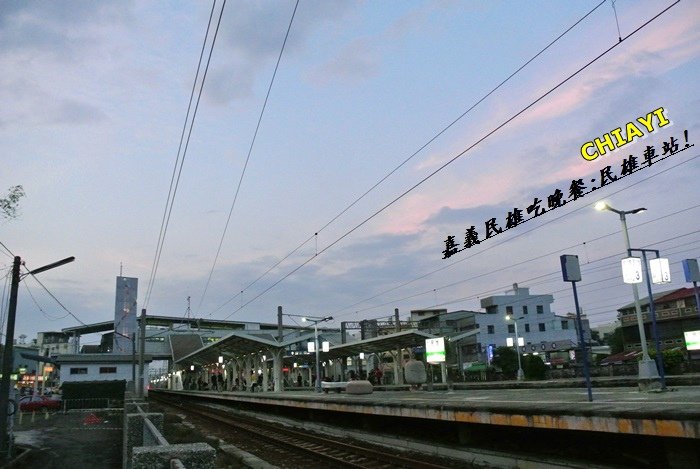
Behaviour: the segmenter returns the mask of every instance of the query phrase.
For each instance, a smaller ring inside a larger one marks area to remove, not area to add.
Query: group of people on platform
[[[245,391],[250,390],[254,392],[262,390],[264,381],[262,374],[252,371],[248,382],[245,377],[235,377],[231,383],[229,383],[229,378],[224,378],[224,375],[219,373],[210,375],[210,381],[205,381],[202,376],[197,377],[195,381],[195,376],[186,376],[183,385],[185,389],[196,390],[227,391],[225,390],[238,391]],[[347,381],[362,379],[367,379],[374,385],[382,384],[383,373],[379,368],[375,368],[366,373],[359,373],[354,370],[347,371]],[[293,386],[300,387],[307,387],[312,386],[316,379],[315,375],[311,374],[311,382],[302,378],[302,374],[298,373],[295,380],[290,383],[287,377],[284,378],[284,386],[289,387]],[[333,382],[336,381],[336,375],[322,377],[323,381]],[[274,387],[273,380],[268,380],[268,386],[271,390]],[[337,380],[342,382],[342,378],[340,375]],[[249,388],[248,383],[253,383]]]

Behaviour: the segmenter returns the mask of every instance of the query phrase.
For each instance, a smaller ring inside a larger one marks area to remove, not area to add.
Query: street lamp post
[[[660,387],[660,377],[655,362],[649,357],[643,318],[640,304],[639,293],[637,284],[632,284],[633,295],[637,322],[640,337],[642,352],[642,358],[639,363],[638,380],[638,386],[640,390],[648,390]],[[618,210],[612,207],[603,200],[595,204],[595,209],[601,211],[610,211],[619,214],[626,251],[631,248],[628,230],[626,220],[626,215],[640,213],[647,210],[643,207],[628,211]]]
[[[520,339],[518,331],[517,321],[525,317],[514,318],[510,315],[506,315],[506,319],[507,321],[512,319],[515,327],[515,332],[516,338],[515,342],[517,357],[518,367],[517,376],[517,380],[521,381],[524,380],[524,374],[521,363],[520,348]]]
[[[316,371],[315,390],[318,394],[322,392],[321,384],[320,371],[320,360],[319,351],[318,332],[317,323],[322,322],[333,320],[333,316],[323,317],[313,317],[305,316],[300,319],[304,322],[312,322],[314,326],[314,330],[315,360]]]

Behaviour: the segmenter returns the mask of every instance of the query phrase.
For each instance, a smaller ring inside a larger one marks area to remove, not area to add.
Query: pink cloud
[[[644,75],[660,75],[676,67],[697,56],[700,51],[700,31],[697,27],[697,19],[700,15],[700,7],[696,4],[689,6],[694,12],[682,16],[677,22],[658,26],[651,26],[651,31],[645,33],[641,31],[628,39],[602,61],[587,70],[571,84],[565,85],[524,114],[516,123],[521,126],[566,115],[580,108],[593,98],[603,88],[625,77]],[[538,96],[552,86],[548,85],[537,92]]]

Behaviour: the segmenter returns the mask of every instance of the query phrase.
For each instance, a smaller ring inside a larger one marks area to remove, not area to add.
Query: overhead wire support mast
[[[228,315],[225,319],[259,298],[290,276],[295,273],[323,253],[338,243],[391,206],[447,167],[514,120],[596,62],[676,5],[681,1],[677,1],[668,6],[620,40],[576,70],[564,79],[487,133],[475,142],[433,171],[349,230],[325,247],[289,272],[239,308]]]

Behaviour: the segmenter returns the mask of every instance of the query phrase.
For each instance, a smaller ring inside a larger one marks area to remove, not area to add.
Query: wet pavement
[[[33,419],[30,413],[15,416],[13,431],[15,441],[14,462],[11,467],[22,468],[63,469],[87,468],[116,469],[122,467],[122,411],[69,411],[68,413],[54,412],[48,414],[36,413]]]

